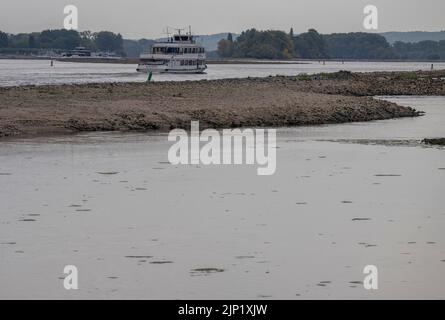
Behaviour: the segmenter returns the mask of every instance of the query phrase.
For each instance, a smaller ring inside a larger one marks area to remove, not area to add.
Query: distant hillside
[[[123,42],[123,46],[126,57],[132,58],[139,57],[141,53],[148,52],[154,42],[153,40],[142,39],[138,40],[134,40],[124,39]]]
[[[389,32],[381,33],[387,40],[391,44],[392,44],[398,41],[405,42],[413,42],[413,43],[427,40],[438,41],[445,40],[445,31],[431,32],[416,31],[414,32]]]

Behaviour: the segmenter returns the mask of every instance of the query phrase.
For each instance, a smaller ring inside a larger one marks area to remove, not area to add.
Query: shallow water
[[[126,64],[88,63],[54,62],[55,67],[50,67],[50,60],[0,60],[0,86],[59,84],[88,83],[113,82],[144,82],[148,76],[136,72],[136,65]],[[430,70],[432,63],[424,62],[344,62],[328,62],[324,65],[318,62],[304,62],[300,64],[233,64],[209,65],[206,74],[200,75],[190,75],[158,74],[154,75],[154,81],[175,81],[209,79],[256,77],[266,77],[272,75],[296,75],[302,73],[310,74],[324,72],[335,72],[341,70],[346,70],[358,72],[373,71],[403,71]],[[436,69],[445,69],[445,63],[434,63]]]
[[[444,136],[445,97],[394,97],[390,99],[426,111],[425,117],[361,123],[278,129],[277,174],[267,177],[257,176],[255,166],[172,166],[166,161],[169,145],[166,135],[97,133],[58,137],[0,141],[0,298],[125,298],[212,299],[221,298],[242,299],[444,298],[445,244],[445,208],[442,194],[445,184],[445,149],[420,145],[419,141],[426,136]],[[362,271],[366,265],[377,265],[379,272],[379,290],[367,292],[360,283],[364,278]],[[79,291],[68,291],[63,288],[63,266],[77,265],[79,272]]]

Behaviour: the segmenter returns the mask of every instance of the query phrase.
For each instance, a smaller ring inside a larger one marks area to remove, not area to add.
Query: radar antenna
[[[167,39],[171,39],[170,38],[171,33],[168,26],[163,30],[163,34],[165,34],[167,38]]]

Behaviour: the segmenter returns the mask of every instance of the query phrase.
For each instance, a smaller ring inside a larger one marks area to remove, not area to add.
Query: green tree
[[[8,47],[13,48],[28,48],[29,42],[29,38],[28,34],[22,33],[18,34],[9,36],[8,43]]]
[[[231,57],[232,57],[233,53],[233,42],[227,39],[223,39],[218,42],[218,47],[217,51],[220,57],[224,58]]]
[[[344,59],[387,59],[396,58],[396,54],[387,41],[386,38],[378,34],[368,33],[339,33],[337,34],[332,34],[324,36],[330,56],[333,58]]]
[[[36,48],[36,40],[34,35],[30,35],[28,39],[28,47],[31,48]]]
[[[300,34],[300,35],[294,38],[294,48],[297,56],[301,58],[310,59],[324,59],[329,57],[329,56],[325,41],[322,35],[321,35],[314,29],[309,29],[308,32]]]
[[[97,49],[95,44],[94,41],[94,34],[90,31],[86,30],[88,31],[84,31],[80,32],[81,41],[80,44],[83,47],[87,48],[91,50],[95,50]]]
[[[8,39],[8,35],[5,33],[1,31],[0,32],[0,48],[4,48],[8,47],[9,42]]]
[[[258,31],[254,28],[249,30],[245,31],[233,42],[232,53],[232,57],[247,58],[272,59],[285,59],[293,57],[293,44],[291,38],[285,32],[272,30],[264,31]]]
[[[107,31],[103,31],[94,35],[94,42],[96,46],[99,50],[104,51],[113,52],[121,54],[123,53],[123,39],[121,35],[122,34],[116,34],[112,32]]]
[[[81,41],[80,36],[78,32],[74,30],[69,30],[62,29],[58,30],[46,30],[41,32],[39,39],[40,47],[47,49],[56,49],[71,50],[80,45]]]

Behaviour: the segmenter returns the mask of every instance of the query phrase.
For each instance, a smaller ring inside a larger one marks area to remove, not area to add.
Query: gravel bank
[[[169,130],[173,128],[189,128],[191,120],[199,120],[201,128],[215,128],[257,126],[273,127],[340,123],[358,121],[368,121],[421,115],[416,110],[388,102],[373,99],[370,95],[445,95],[445,72],[368,73],[358,74],[340,72],[333,74],[324,74],[309,76],[232,79],[205,81],[166,82],[144,84],[127,83],[113,84],[96,84],[0,88],[0,136],[53,134],[87,131],[126,131]]]

